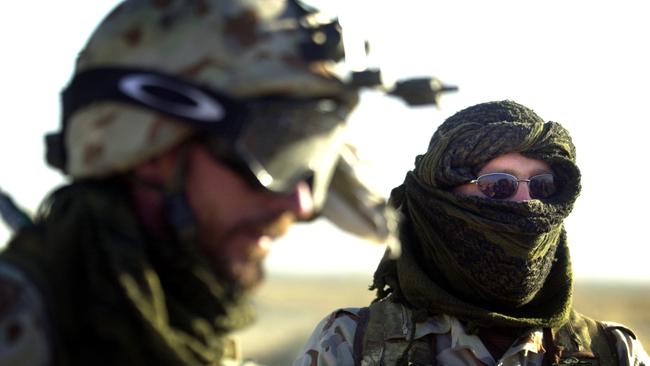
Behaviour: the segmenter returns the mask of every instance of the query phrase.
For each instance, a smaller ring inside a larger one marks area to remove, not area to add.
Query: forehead
[[[517,152],[511,152],[498,156],[491,160],[483,167],[479,173],[479,175],[488,173],[499,172],[506,172],[519,177],[528,177],[532,175],[552,172],[552,170],[548,163],[542,160],[527,157]]]

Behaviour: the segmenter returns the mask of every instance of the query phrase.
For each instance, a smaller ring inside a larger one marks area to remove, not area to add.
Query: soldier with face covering
[[[530,109],[511,100],[479,104],[465,109],[448,118],[435,132],[426,153],[417,157],[414,169],[407,173],[404,183],[391,192],[390,202],[403,215],[400,227],[401,255],[394,259],[388,250],[375,272],[372,287],[378,293],[375,301],[367,308],[351,308],[335,311],[318,325],[294,365],[558,365],[562,364],[627,365],[649,364],[649,358],[632,331],[619,324],[593,320],[575,311],[572,305],[572,275],[567,236],[563,224],[580,192],[580,172],[575,162],[576,152],[568,132],[558,123],[544,121]]]

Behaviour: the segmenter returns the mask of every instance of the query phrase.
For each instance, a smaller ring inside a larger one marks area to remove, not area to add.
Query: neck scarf
[[[145,236],[126,198],[128,194],[122,188],[106,183],[87,182],[73,184],[54,193],[48,213],[34,229],[20,233],[1,258],[22,267],[41,290],[47,303],[53,329],[57,364],[134,365],[218,365],[224,354],[227,333],[248,324],[252,319],[251,309],[245,303],[242,293],[225,281],[216,277],[197,250],[180,245],[173,241],[161,242]]]
[[[520,327],[561,325],[568,317],[571,307],[571,269],[563,220],[569,214],[579,191],[579,172],[575,164],[575,151],[567,132],[557,123],[543,121],[529,109],[513,102],[506,101],[481,104],[457,113],[442,124],[433,137],[427,153],[418,157],[414,171],[407,174],[404,184],[392,191],[391,202],[402,214],[401,238],[403,254],[395,260],[385,255],[375,274],[373,286],[381,298],[392,292],[396,299],[431,314],[442,313],[453,315],[479,326],[499,326]],[[514,202],[461,196],[451,192],[451,188],[474,179],[480,168],[492,159],[507,152],[519,152],[526,156],[548,162],[560,184],[559,190],[551,199]]]

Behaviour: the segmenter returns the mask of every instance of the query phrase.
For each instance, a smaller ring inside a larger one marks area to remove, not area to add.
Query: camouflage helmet
[[[342,58],[339,32],[331,33],[330,20],[292,0],[170,0],[166,1],[127,0],[114,9],[97,28],[78,58],[74,78],[64,95],[64,171],[74,178],[103,176],[126,170],[188,137],[194,129],[186,123],[179,123],[178,115],[152,105],[151,95],[144,95],[150,86],[161,87],[167,80],[130,77],[127,83],[125,75],[117,75],[123,79],[118,88],[139,100],[135,105],[106,95],[102,88],[108,79],[116,80],[115,74],[88,80],[85,90],[69,91],[80,77],[93,71],[111,69],[146,70],[177,77],[193,85],[199,85],[236,99],[273,95],[296,97],[341,96],[350,92],[336,75],[337,62]],[[192,115],[211,112],[209,103],[202,103],[199,94],[184,111]],[[100,93],[94,97],[87,94]]]
[[[135,166],[181,142],[201,129],[248,146],[232,146],[266,188],[280,191],[300,177],[289,177],[292,166],[325,166],[316,200],[320,203],[324,202],[326,188],[337,160],[336,150],[343,145],[341,127],[357,100],[357,91],[343,82],[340,62],[344,57],[339,23],[294,0],[126,0],[116,7],[99,25],[79,55],[73,78],[63,93],[63,120],[61,132],[48,136],[48,162],[75,179],[102,177],[128,171]],[[275,109],[258,101],[271,96],[298,100],[317,99],[316,103],[292,109],[297,103],[282,103]],[[308,127],[309,114],[317,110],[328,114],[326,126]],[[269,167],[285,179],[275,179],[276,186],[269,182],[265,168]],[[268,147],[281,140],[290,148],[280,151]],[[242,117],[241,112],[259,104],[257,110]],[[336,101],[335,109],[317,98],[331,98],[327,102]],[[292,140],[303,140],[303,145],[296,147]],[[310,154],[314,148],[327,153]],[[278,108],[288,112],[278,117]],[[311,155],[318,155],[317,161],[310,160]],[[241,124],[249,126],[243,133]]]

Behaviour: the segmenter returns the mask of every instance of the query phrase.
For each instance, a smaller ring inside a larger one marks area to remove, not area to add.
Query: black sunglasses
[[[510,174],[504,173],[489,173],[480,176],[474,180],[469,182],[477,185],[478,189],[486,196],[493,199],[506,199],[513,196],[517,191],[519,182],[525,182],[529,184],[529,190],[531,198],[540,199],[545,199],[551,197],[557,190],[554,175],[549,173],[532,176],[527,179],[520,179]]]

